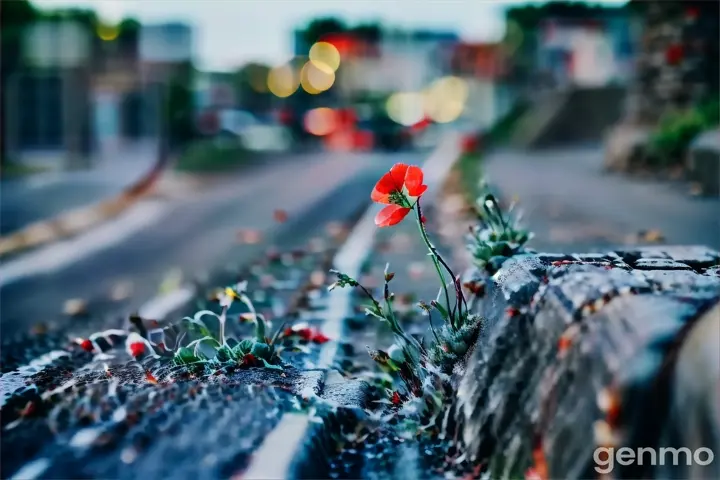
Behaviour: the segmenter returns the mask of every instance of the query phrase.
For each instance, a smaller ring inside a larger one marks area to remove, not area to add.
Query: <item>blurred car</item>
[[[393,151],[402,150],[412,146],[412,133],[410,128],[397,123],[391,119],[384,113],[378,113],[373,116],[364,120],[358,121],[358,129],[366,131],[372,132],[375,146],[380,149]]]
[[[261,120],[249,112],[241,110],[225,110],[220,112],[219,120],[221,135],[233,135],[239,138],[243,147],[252,151],[286,151],[291,147],[292,137],[288,128],[269,119]]]

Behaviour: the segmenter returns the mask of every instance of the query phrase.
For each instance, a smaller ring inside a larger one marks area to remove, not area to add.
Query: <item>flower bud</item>
[[[406,358],[402,348],[396,344],[393,344],[389,349],[387,353],[392,360],[396,363],[404,363],[406,360]]]

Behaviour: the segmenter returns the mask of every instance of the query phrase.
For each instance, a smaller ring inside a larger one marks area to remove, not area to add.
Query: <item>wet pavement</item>
[[[517,195],[527,225],[536,235],[529,246],[540,250],[553,251],[600,249],[637,242],[637,232],[657,230],[668,244],[705,245],[716,249],[720,248],[720,198],[691,197],[687,183],[637,178],[603,171],[603,153],[600,147],[589,146],[526,152],[502,150],[491,153],[483,159],[483,170],[491,184],[497,187],[503,197],[509,199]]]
[[[335,155],[319,154],[289,157],[221,181],[215,186],[181,200],[170,202],[163,216],[153,224],[119,243],[57,270],[24,278],[2,287],[0,291],[3,338],[7,340],[40,324],[51,327],[56,322],[80,332],[92,327],[98,318],[109,319],[135,310],[158,294],[160,286],[173,270],[180,270],[184,282],[190,282],[212,271],[249,262],[263,248],[282,242],[287,243],[322,234],[328,222],[345,220],[369,204],[368,193],[381,172],[397,161],[413,162],[413,155],[357,154]],[[71,317],[62,314],[67,300],[80,299],[92,315]],[[123,283],[132,288],[127,298],[115,300],[112,293]],[[277,209],[287,214],[287,221],[279,222],[275,217]]]
[[[115,152],[93,159],[93,167],[89,169],[40,173],[17,179],[3,180],[0,184],[0,235],[5,235],[16,231],[35,222],[51,218],[69,210],[104,200],[120,193],[126,188],[139,180],[151,170],[157,158],[157,146],[152,142],[139,142],[124,147]],[[57,161],[62,162],[62,158],[58,156]]]

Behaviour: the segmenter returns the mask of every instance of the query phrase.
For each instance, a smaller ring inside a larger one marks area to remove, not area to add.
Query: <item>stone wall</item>
[[[599,465],[594,457],[597,448],[710,448],[720,453],[720,371],[717,358],[720,327],[720,254],[700,247],[656,247],[602,254],[568,255],[540,254],[511,258],[489,283],[483,311],[490,323],[477,345],[458,390],[455,414],[469,456],[489,469],[490,478],[559,478],[596,478]],[[613,478],[720,478],[720,459],[707,466],[685,465],[684,458],[679,467],[614,463]]]
[[[639,16],[640,36],[636,72],[627,100],[627,122],[654,125],[666,111],[691,105],[709,94],[718,93],[718,55],[720,11],[718,2],[698,1],[673,1],[661,0],[636,2],[632,2]]]

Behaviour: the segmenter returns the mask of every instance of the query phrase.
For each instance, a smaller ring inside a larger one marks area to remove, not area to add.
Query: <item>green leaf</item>
[[[449,313],[439,302],[435,301],[434,301],[430,303],[440,314],[445,321],[449,318]]]
[[[273,364],[271,364],[266,360],[263,358],[261,358],[262,361],[264,365],[264,367],[273,370],[282,371],[284,370],[282,366]]]
[[[182,347],[177,350],[174,356],[174,359],[177,363],[186,365],[189,364],[200,362],[203,360],[201,357],[195,355],[192,349],[187,347]]]
[[[252,347],[250,352],[257,358],[264,359],[270,356],[271,350],[270,346],[264,343],[259,342],[255,342]]]
[[[230,347],[224,345],[218,349],[216,355],[215,359],[220,362],[228,362],[237,358],[237,356]]]

